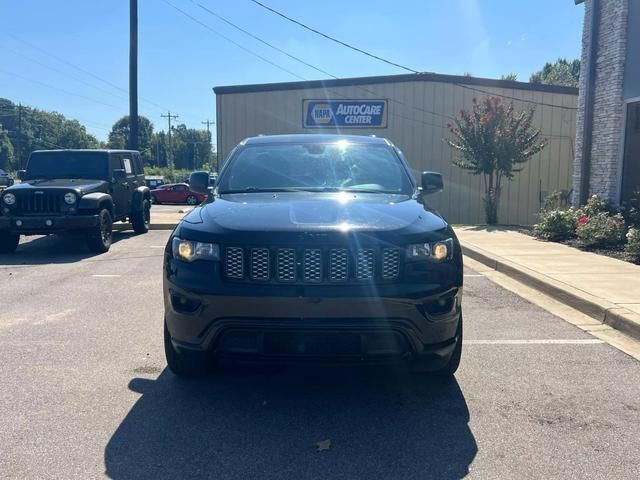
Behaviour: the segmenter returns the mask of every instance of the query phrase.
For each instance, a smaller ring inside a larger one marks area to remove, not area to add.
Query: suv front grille
[[[376,249],[372,248],[359,249],[335,248],[310,248],[306,249],[253,247],[245,249],[241,247],[225,247],[223,259],[225,276],[228,280],[267,282],[272,281],[286,283],[317,283],[328,282],[332,283],[363,282],[376,280],[389,281],[397,280],[400,276],[401,268],[402,250],[395,248]]]
[[[225,260],[225,269],[227,277],[233,279],[244,279],[244,251],[242,248],[234,247],[230,247],[226,249]]]
[[[53,191],[37,191],[20,192],[16,192],[16,204],[15,209],[17,213],[24,214],[40,214],[44,215],[57,214],[61,214],[61,207],[62,193]]]

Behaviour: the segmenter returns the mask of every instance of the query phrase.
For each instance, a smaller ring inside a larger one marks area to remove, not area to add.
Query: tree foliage
[[[2,124],[0,124],[0,169],[7,171],[15,169],[15,157],[13,147],[9,137],[7,133],[3,128]]]
[[[150,164],[152,155],[151,146],[153,139],[153,123],[146,117],[142,116],[138,116],[138,149],[143,160],[146,164]],[[108,147],[115,149],[124,149],[128,148],[129,130],[129,116],[125,115],[115,122],[108,137]]]
[[[546,145],[546,140],[539,140],[540,130],[533,126],[534,109],[515,111],[513,103],[504,104],[500,97],[488,97],[479,102],[474,98],[472,111],[461,110],[459,117],[449,127],[451,137],[445,141],[458,152],[458,157],[453,161],[454,165],[475,175],[481,175],[483,181],[485,214],[488,225],[498,223],[497,214],[503,179],[512,180],[517,172],[521,171],[525,162],[532,156],[540,152]]]
[[[200,168],[204,164],[214,165],[216,156],[212,149],[210,141],[210,136],[206,130],[188,128],[185,124],[180,124],[172,128],[171,149],[174,168],[179,169],[195,170]],[[153,158],[151,165],[159,167],[169,167],[169,143],[168,134],[163,131],[154,135],[154,142],[152,146]]]
[[[509,73],[505,75],[501,75],[500,79],[502,80],[511,81],[517,81],[517,74],[515,73]]]
[[[554,63],[547,62],[541,70],[532,74],[530,78],[531,83],[556,85],[574,87],[578,87],[579,83],[581,61],[577,59],[570,61],[564,58],[560,58]]]
[[[4,161],[8,170],[17,169],[25,165],[28,157],[32,151],[40,149],[73,148],[100,148],[100,142],[93,136],[87,133],[85,127],[75,120],[69,120],[62,114],[24,106],[20,107],[8,99],[0,98],[0,122],[2,126],[0,136],[0,149],[2,149],[3,138],[9,138],[11,148],[4,146],[4,154],[0,152],[0,162]],[[10,149],[13,153],[9,154]]]

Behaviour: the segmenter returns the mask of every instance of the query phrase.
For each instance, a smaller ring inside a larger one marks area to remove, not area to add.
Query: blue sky
[[[575,6],[573,0],[262,0],[266,4],[335,37],[416,70],[496,78],[511,71],[526,82],[532,72],[559,57],[575,58],[579,55],[584,6]],[[0,30],[0,46],[3,60],[0,65],[0,96],[31,106],[58,111],[85,124],[89,132],[104,140],[113,122],[128,111],[128,0],[94,1],[0,0],[3,21]],[[140,113],[149,117],[157,129],[166,128],[166,120],[158,116],[169,108],[181,116],[177,121],[199,128],[201,120],[216,119],[213,86],[298,80],[293,76],[246,52],[181,14],[162,0],[139,0],[139,75]],[[339,77],[397,74],[406,72],[337,45],[287,22],[247,0],[167,0],[223,35],[307,80],[326,77],[245,35],[199,8],[197,2],[284,50]],[[81,68],[84,72],[69,66],[65,61]]]

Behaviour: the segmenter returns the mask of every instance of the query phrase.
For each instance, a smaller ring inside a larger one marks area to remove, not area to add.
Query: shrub
[[[556,210],[543,211],[539,217],[539,222],[534,227],[534,233],[536,237],[551,240],[563,240],[574,236],[576,228],[576,212],[572,209],[565,210],[555,209]]]
[[[587,217],[584,216],[579,219],[576,230],[577,237],[581,244],[587,247],[594,247],[623,244],[626,231],[625,223],[623,217],[619,214],[612,216],[605,212],[601,212]]]
[[[588,199],[586,204],[579,208],[580,216],[591,217],[603,213],[614,213],[610,204],[595,194]]]
[[[640,260],[640,228],[631,228],[628,232],[626,236],[627,240],[627,244],[625,246],[625,251],[636,260]]]
[[[621,212],[623,215],[627,224],[628,225],[636,228],[640,228],[640,188],[637,188],[632,194],[630,199],[624,204]]]

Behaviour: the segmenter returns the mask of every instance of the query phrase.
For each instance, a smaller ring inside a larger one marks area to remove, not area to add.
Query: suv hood
[[[71,189],[83,194],[101,191],[107,191],[108,184],[106,181],[91,179],[56,179],[40,180],[37,179],[33,180],[26,180],[19,184],[15,185],[10,189],[13,191],[33,188],[42,189],[47,189],[51,188],[60,189]]]
[[[236,232],[301,232],[305,231],[346,232],[350,231],[391,232],[407,234],[421,234],[446,228],[447,224],[441,216],[413,198],[406,195],[388,194],[362,194],[341,192],[324,194],[308,192],[258,193],[229,194],[218,197],[187,215],[182,223],[183,229],[209,233],[228,234]]]

